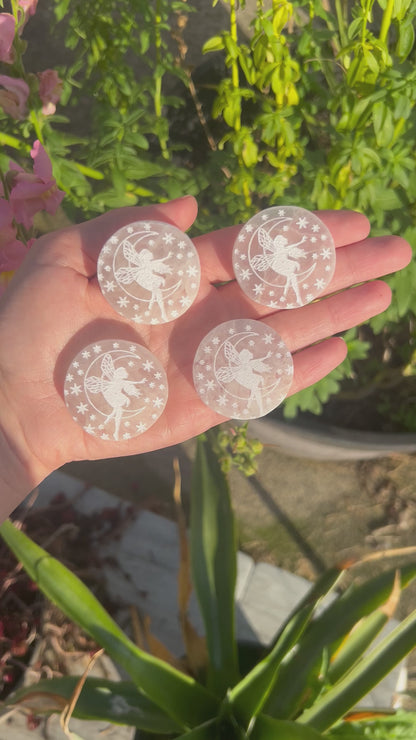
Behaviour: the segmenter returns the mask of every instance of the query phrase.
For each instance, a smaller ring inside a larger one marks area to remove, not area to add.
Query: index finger
[[[171,224],[184,231],[191,226],[197,216],[197,203],[193,196],[187,196],[162,204],[115,209],[93,219],[77,225],[71,226],[57,233],[50,233],[38,240],[33,247],[34,253],[39,252],[39,258],[60,266],[68,267],[88,278],[95,276],[97,271],[97,260],[102,247],[109,237],[122,227],[137,221],[155,220]]]

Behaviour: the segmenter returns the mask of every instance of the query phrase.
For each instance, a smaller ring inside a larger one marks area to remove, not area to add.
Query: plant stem
[[[44,142],[41,126],[37,115],[35,110],[31,109],[29,116],[29,120],[30,120],[35,130],[36,135],[38,139],[43,146]]]
[[[0,168],[0,181],[3,189],[3,193],[4,197],[8,200],[9,192],[8,185],[5,176],[1,167]]]
[[[155,38],[156,60],[155,80],[154,103],[155,114],[158,119],[162,119],[162,75],[160,71],[162,58],[161,60],[162,39],[161,35],[162,9],[161,0],[156,0],[155,23]],[[159,134],[158,136],[163,158],[168,160],[169,156],[167,146],[166,138]]]
[[[230,0],[230,34],[232,39],[237,46],[238,42],[238,37],[237,16],[236,12],[237,6],[237,0]],[[232,83],[235,91],[239,91],[239,71],[237,59],[232,59],[231,69],[232,73]],[[241,128],[241,112],[237,117],[234,128],[238,132]]]
[[[383,14],[380,32],[379,39],[381,42],[385,43],[387,39],[388,32],[391,24],[394,6],[394,0],[387,0],[386,7]]]
[[[335,8],[337,20],[339,36],[342,48],[347,45],[346,20],[344,10],[345,6],[343,0],[335,0]]]
[[[23,151],[26,153],[30,153],[30,146],[26,144],[17,138],[13,136],[0,132],[0,146],[8,146],[19,151]]]

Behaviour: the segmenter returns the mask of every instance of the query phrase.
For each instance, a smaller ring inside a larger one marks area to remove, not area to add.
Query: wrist
[[[4,520],[22,501],[50,472],[31,454],[25,439],[23,431],[10,409],[8,408],[0,391],[0,522]]]

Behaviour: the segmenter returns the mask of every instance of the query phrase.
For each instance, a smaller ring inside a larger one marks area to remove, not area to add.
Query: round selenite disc
[[[335,265],[335,247],[330,231],[316,215],[300,207],[283,206],[270,208],[258,213],[243,226],[235,242],[233,250],[233,265],[235,276],[242,290],[254,301],[273,309],[288,309],[306,305],[322,294],[333,276]]]
[[[261,417],[274,409],[284,400],[291,386],[293,377],[293,364],[292,357],[281,337],[273,330],[261,322],[252,320],[238,319],[221,324],[207,334],[200,344],[196,353],[193,366],[193,377],[196,390],[206,405],[220,414],[231,418],[244,420]]]
[[[141,434],[154,424],[163,412],[167,401],[168,391],[166,374],[158,359],[144,347],[124,340],[104,340],[88,346],[78,353],[70,365],[65,379],[64,394],[66,404],[73,418],[87,433],[105,440],[127,440]]]
[[[144,324],[159,324],[169,322],[180,316],[190,307],[198,292],[200,279],[200,265],[197,252],[190,238],[171,224],[155,221],[145,221],[132,223],[120,229],[109,238],[102,248],[97,262],[97,276],[101,290],[105,298],[119,314],[132,321]]]

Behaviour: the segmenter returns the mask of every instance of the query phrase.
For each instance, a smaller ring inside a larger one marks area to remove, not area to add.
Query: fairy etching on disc
[[[228,361],[228,365],[218,368],[215,373],[217,380],[222,383],[229,383],[235,380],[244,388],[251,392],[246,405],[250,405],[254,402],[258,404],[259,415],[263,415],[263,402],[261,388],[264,384],[264,378],[262,374],[271,370],[271,367],[263,361],[269,359],[273,353],[269,352],[262,358],[256,358],[251,350],[245,348],[238,351],[229,340],[224,343],[224,352],[225,356]]]
[[[103,424],[108,424],[113,418],[115,426],[113,437],[117,442],[119,438],[120,426],[124,411],[129,407],[131,402],[129,396],[136,397],[141,397],[141,392],[136,386],[146,382],[146,378],[139,381],[134,381],[128,380],[128,372],[124,366],[115,367],[111,355],[108,353],[104,355],[101,364],[101,376],[90,376],[85,379],[85,388],[92,394],[101,394],[112,409],[105,419]],[[134,412],[139,413],[140,409]]]
[[[279,275],[283,276],[286,280],[284,288],[284,296],[286,297],[290,287],[295,292],[297,303],[302,304],[299,288],[297,274],[300,270],[300,260],[307,258],[307,253],[299,246],[308,240],[304,234],[298,242],[293,243],[289,243],[288,238],[281,233],[273,237],[261,226],[258,231],[258,241],[263,250],[263,254],[254,256],[251,261],[253,268],[259,272],[263,272],[270,268]],[[302,278],[309,276],[315,268],[314,264],[308,272],[308,275],[302,274]]]
[[[162,320],[168,321],[165,308],[165,300],[175,292],[181,281],[165,290],[164,287],[166,281],[163,275],[172,275],[172,270],[170,266],[164,263],[173,256],[170,251],[164,258],[155,258],[151,250],[144,248],[137,252],[135,248],[126,238],[123,244],[123,255],[128,263],[128,267],[121,267],[115,272],[115,276],[118,282],[125,285],[129,285],[135,283],[151,293],[148,305],[148,311],[152,308],[155,303],[159,306]]]

